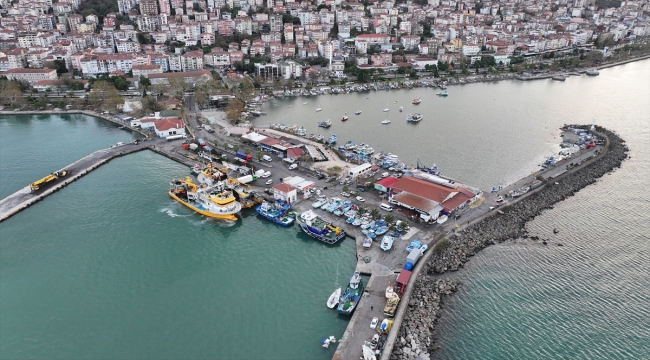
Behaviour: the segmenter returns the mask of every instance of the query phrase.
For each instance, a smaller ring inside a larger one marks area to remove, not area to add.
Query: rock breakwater
[[[470,226],[448,238],[450,243],[440,253],[432,253],[418,277],[400,329],[390,359],[428,359],[431,352],[438,348],[435,339],[435,325],[439,317],[442,296],[452,294],[460,284],[450,280],[434,280],[431,276],[450,271],[455,271],[462,267],[470,258],[489,245],[519,238],[529,238],[525,225],[546,209],[551,209],[555,204],[572,196],[581,189],[595,182],[599,178],[621,166],[622,162],[628,157],[628,149],[624,140],[614,133],[606,129],[598,128],[598,132],[606,137],[608,141],[604,151],[600,156],[581,168],[570,171],[556,180],[546,182],[543,187],[512,205],[501,208],[503,215],[495,213],[479,222]],[[529,237],[534,240],[544,240],[537,237]]]

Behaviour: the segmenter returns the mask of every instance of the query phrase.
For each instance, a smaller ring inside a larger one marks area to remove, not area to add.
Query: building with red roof
[[[183,120],[178,118],[161,118],[155,117],[153,118],[143,118],[138,120],[142,129],[153,129],[158,136],[162,138],[175,135],[185,135],[185,124]]]

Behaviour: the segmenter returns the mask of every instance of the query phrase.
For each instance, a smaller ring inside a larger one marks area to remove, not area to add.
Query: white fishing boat
[[[385,108],[384,110],[383,108],[383,112],[387,112],[391,110],[389,108]]]
[[[353,114],[358,115],[362,114],[361,113],[361,111],[357,111]]]
[[[335,283],[336,290],[332,293],[328,299],[327,303],[327,307],[330,308],[334,308],[339,302],[341,295],[342,290],[338,283],[338,274],[339,276],[338,267],[338,263],[337,266],[337,271],[336,276],[337,274],[337,279]]]
[[[385,124],[389,124],[392,122],[388,119],[384,120],[380,123]]]
[[[394,289],[391,283],[390,282],[387,288],[386,287],[385,295],[386,299],[390,299],[392,296],[394,292]]]
[[[307,103],[308,102],[303,102],[303,105],[306,105]]]
[[[400,106],[399,111],[402,112],[404,108],[402,107],[404,106]]]
[[[318,108],[317,107],[316,112],[318,112],[322,111],[322,108]]]
[[[361,281],[361,277],[360,272],[357,271],[356,270],[350,280],[349,286],[353,289],[357,289]]]

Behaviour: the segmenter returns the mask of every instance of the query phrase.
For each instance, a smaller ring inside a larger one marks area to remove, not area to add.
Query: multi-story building
[[[32,84],[38,81],[45,80],[57,80],[57,74],[55,69],[34,69],[18,68],[14,68],[7,71],[1,74],[7,77],[8,80],[26,81]]]
[[[156,1],[157,0],[140,0],[139,4],[140,12],[141,15],[157,15],[158,13],[158,5]]]

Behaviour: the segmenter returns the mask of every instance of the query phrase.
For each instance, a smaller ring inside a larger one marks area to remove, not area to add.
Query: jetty
[[[0,201],[0,222],[4,221],[23,210],[63,188],[104,164],[115,158],[146,149],[153,150],[177,161],[185,163],[189,165],[190,161],[184,160],[180,157],[165,151],[159,148],[160,144],[166,143],[166,139],[145,139],[139,141],[96,151],[57,171],[68,170],[68,176],[56,180],[46,186],[42,189],[37,191],[32,191],[29,185],[8,196]]]
[[[408,233],[396,239],[391,250],[383,252],[378,245],[379,239],[375,239],[375,243],[369,250],[363,247],[364,235],[356,228],[328,214],[319,214],[328,221],[333,221],[356,239],[357,266],[356,271],[370,277],[365,288],[365,292],[356,308],[333,356],[335,360],[358,358],[363,344],[369,341],[377,331],[369,326],[374,317],[378,317],[380,321],[387,316],[382,312],[386,303],[385,292],[388,284],[397,285],[397,277],[402,271],[408,254],[405,249],[413,239],[417,238],[429,248],[415,266],[403,293],[388,336],[381,336],[378,348],[381,352],[381,359],[388,360],[396,347],[401,356],[403,347],[410,347],[413,343],[406,338],[403,345],[399,334],[408,312],[414,311],[408,304],[413,296],[419,297],[421,294],[417,284],[428,281],[419,278],[421,271],[428,268],[429,258],[435,254],[435,244],[442,239],[453,237],[458,233],[487,219],[503,217],[496,207],[506,210],[510,207],[559,182],[567,176],[597,161],[605,152],[607,145],[597,145],[559,161],[553,165],[541,169],[501,189],[495,193],[488,193],[471,207],[460,212],[460,219],[451,219],[444,224],[426,225],[414,223]],[[513,191],[525,187],[540,178],[545,180],[544,185],[533,189],[522,195],[515,197],[507,195]],[[456,287],[451,282],[441,281],[435,285],[438,298],[444,294],[452,293]],[[412,337],[419,347],[413,350],[413,355],[417,349],[425,353],[429,344]],[[507,199],[500,204],[496,199],[502,194]],[[599,137],[607,139],[604,133],[595,132]],[[428,320],[433,328],[434,318]],[[452,264],[449,269],[459,269]],[[429,295],[429,300],[436,298]]]

